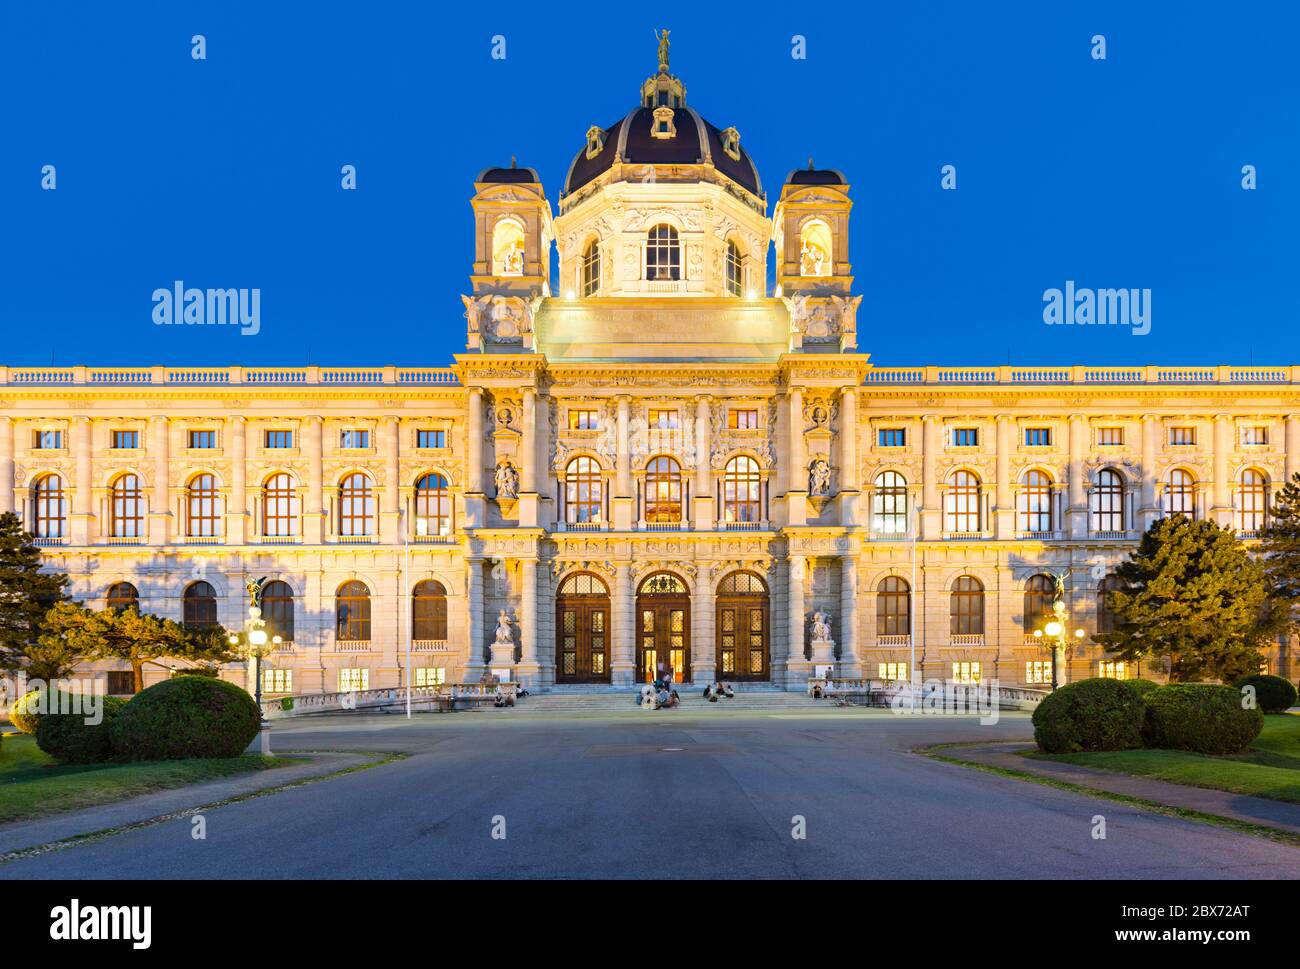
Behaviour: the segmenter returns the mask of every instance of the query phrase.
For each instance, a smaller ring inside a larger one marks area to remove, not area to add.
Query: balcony
[[[907,648],[911,646],[912,638],[910,634],[904,634],[900,635],[878,635],[876,638],[876,646],[881,648],[900,647]]]
[[[411,542],[415,544],[427,544],[450,545],[456,544],[457,540],[456,536],[452,534],[418,534],[411,537]]]
[[[38,537],[34,538],[33,543],[36,547],[42,548],[63,546],[69,544],[70,540],[67,536],[60,537]]]
[[[371,643],[368,641],[349,640],[351,641],[336,641],[334,648],[336,652],[370,652],[372,649]]]
[[[450,648],[447,640],[413,640],[411,646],[412,650],[416,652],[448,652]]]
[[[607,529],[606,523],[597,521],[589,521],[585,522],[557,522],[555,526],[555,531],[572,532],[596,532],[603,531]]]
[[[1089,532],[1089,538],[1096,540],[1121,541],[1135,541],[1139,537],[1139,533],[1129,530],[1101,530]]]
[[[983,633],[978,634],[950,634],[950,646],[955,647],[983,647],[985,644],[985,637]]]
[[[1064,539],[1064,533],[1059,530],[1048,530],[1046,531],[1016,531],[1015,536],[1016,540],[1029,541],[1059,541]]]
[[[759,531],[764,530],[765,523],[761,522],[732,522],[720,522],[721,530],[728,531]]]
[[[331,542],[337,544],[351,545],[355,544],[360,545],[375,544],[378,540],[377,536],[373,535],[332,535]]]
[[[989,540],[993,537],[991,531],[981,530],[982,531],[941,532],[941,539],[945,541],[982,541]]]

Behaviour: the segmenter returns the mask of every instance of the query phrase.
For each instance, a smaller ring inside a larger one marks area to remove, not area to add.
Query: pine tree
[[[41,551],[35,546],[32,534],[24,531],[17,515],[7,512],[0,515],[0,668],[10,672],[26,671],[29,676],[39,676],[32,666],[32,655],[40,650],[40,637],[45,628],[46,615],[54,604],[66,598],[67,575],[44,570]],[[41,672],[48,672],[48,668],[42,663]]]
[[[1289,482],[1274,495],[1268,524],[1261,536],[1261,560],[1269,580],[1271,595],[1287,605],[1292,612],[1291,625],[1300,625],[1300,617],[1293,612],[1300,597],[1300,473],[1296,473]]]
[[[1170,681],[1196,681],[1213,677],[1228,682],[1244,674],[1258,672],[1261,661],[1260,649],[1282,626],[1281,611],[1270,598],[1263,565],[1254,560],[1232,531],[1209,521],[1192,521],[1178,514],[1155,522],[1143,535],[1138,548],[1115,572],[1122,586],[1108,593],[1107,604],[1116,619],[1113,632],[1092,637],[1116,652],[1117,658],[1131,662],[1146,657],[1168,658]]]

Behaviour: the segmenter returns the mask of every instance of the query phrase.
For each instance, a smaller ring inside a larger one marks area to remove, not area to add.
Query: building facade
[[[607,127],[592,125],[571,163],[555,213],[533,169],[486,169],[474,184],[474,257],[465,305],[466,346],[450,367],[0,368],[0,510],[15,510],[82,601],[243,628],[247,580],[267,576],[263,610],[281,646],[265,663],[265,691],[295,694],[471,681],[493,668],[536,688],[595,683],[626,686],[670,668],[680,680],[759,681],[798,690],[818,667],[849,677],[997,680],[1006,685],[1045,686],[1052,658],[1036,636],[1062,575],[1073,626],[1105,629],[1104,579],[1156,517],[1179,512],[1220,522],[1250,539],[1264,524],[1270,492],[1300,467],[1300,367],[876,368],[860,348],[849,250],[850,186],[840,172],[810,167],[789,174],[772,208],[737,129],[715,127],[690,108],[665,46],[635,108]],[[1115,663],[1085,637],[1068,655],[1068,677],[1154,675]],[[1285,643],[1267,658],[1272,671],[1292,676]],[[92,664],[121,693],[123,671]],[[767,290],[769,251],[777,289]]]

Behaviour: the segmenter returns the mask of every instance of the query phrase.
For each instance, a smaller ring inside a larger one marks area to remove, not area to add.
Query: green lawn
[[[37,748],[34,737],[21,734],[7,734],[0,743],[0,823],[49,815],[118,801],[137,795],[255,771],[279,767],[294,762],[284,758],[265,758],[255,755],[221,759],[188,759],[172,761],[92,765],[61,765]]]
[[[1053,755],[1031,754],[1036,757],[1142,776],[1188,785],[1300,803],[1300,715],[1288,714],[1267,715],[1261,734],[1246,754],[1220,757],[1170,750],[1139,750]]]

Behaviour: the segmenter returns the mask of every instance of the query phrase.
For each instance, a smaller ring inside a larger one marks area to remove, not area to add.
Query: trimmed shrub
[[[1149,692],[1160,687],[1158,683],[1147,679],[1136,678],[1121,681],[1129,688],[1135,691],[1139,696],[1144,698]]]
[[[70,708],[71,695],[60,691],[47,692],[43,690],[32,690],[16,700],[9,712],[10,721],[21,732],[31,735],[36,735],[40,719],[45,715],[38,711],[38,700],[53,705],[57,704],[61,708]]]
[[[1248,686],[1254,687],[1257,705],[1266,713],[1283,713],[1297,702],[1297,689],[1290,681],[1281,677],[1270,675],[1258,674],[1245,677],[1232,684],[1238,691]]]
[[[1143,735],[1148,746],[1184,750],[1207,754],[1232,754],[1244,751],[1263,729],[1263,712],[1258,708],[1244,709],[1240,691],[1230,686],[1189,683],[1163,685],[1145,697],[1147,714]]]
[[[1063,686],[1043,699],[1033,713],[1034,737],[1040,749],[1049,753],[1064,753],[1129,749],[1141,746],[1144,709],[1141,697],[1120,680],[1091,678]]]
[[[116,718],[111,729],[113,755],[116,760],[160,760],[199,757],[211,758],[240,756],[258,733],[261,716],[256,704],[246,692],[234,684],[204,676],[179,676],[153,685],[131,699]]]
[[[117,697],[105,696],[100,699],[103,705],[101,721],[95,725],[87,724],[85,713],[47,714],[41,717],[36,733],[36,742],[40,749],[62,763],[79,764],[92,764],[109,760],[111,753],[111,725],[116,716],[125,706],[127,701]]]

